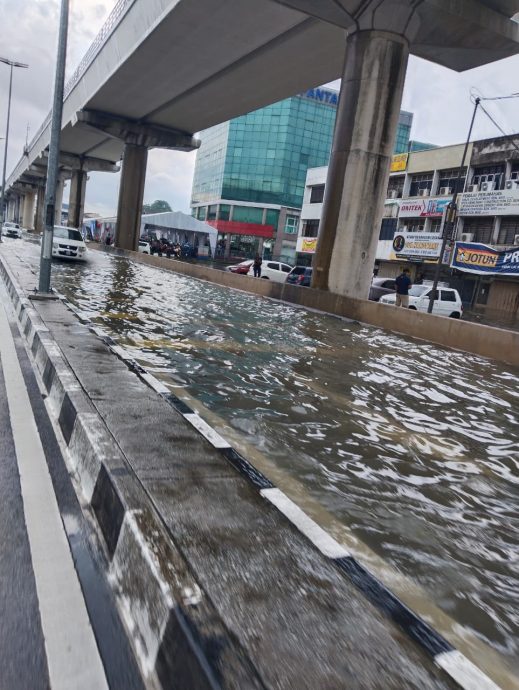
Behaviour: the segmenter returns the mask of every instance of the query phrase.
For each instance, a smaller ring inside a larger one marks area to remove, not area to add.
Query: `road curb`
[[[120,612],[131,634],[144,675],[157,677],[163,688],[173,687],[170,680],[175,677],[175,687],[259,687],[264,687],[250,660],[220,621],[214,608],[197,584],[182,556],[176,551],[161,520],[99,415],[85,394],[39,316],[16,282],[1,256],[0,271],[14,305],[18,319],[50,399],[50,403],[69,451],[69,456],[84,497],[92,509],[102,533],[110,560],[110,577],[117,593]],[[62,299],[63,303],[106,344],[119,359],[179,413],[273,506],[355,585],[374,604],[412,639],[462,688],[469,690],[499,690],[496,684],[425,621],[407,606],[244,457],[182,400],[171,393],[168,388],[140,365],[104,331],[83,317],[73,305]],[[212,659],[210,652],[212,634],[225,641],[224,654],[220,648],[218,659]],[[177,685],[181,672],[198,674]],[[190,662],[180,669],[179,655]],[[227,676],[230,668],[234,674],[232,680]],[[147,598],[145,607],[142,600],[143,591]]]

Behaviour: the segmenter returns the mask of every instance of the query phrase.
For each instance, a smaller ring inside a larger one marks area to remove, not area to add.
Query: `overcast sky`
[[[29,140],[50,110],[58,17],[58,0],[0,0],[0,20],[2,27],[1,56],[27,63],[31,69],[15,71],[13,92],[10,141],[8,160],[8,174],[21,155],[29,125]],[[470,91],[474,88],[487,97],[519,92],[519,56],[460,74],[411,56],[407,76],[402,107],[414,113],[412,138],[442,145],[457,143],[465,138],[473,107],[470,101]],[[164,198],[177,210],[188,211],[194,164],[196,154],[155,150],[150,152],[146,179],[145,202]],[[71,0],[67,75],[72,73],[115,4],[115,0]],[[119,175],[93,173],[87,187],[86,210],[108,215],[116,210]],[[507,133],[519,132],[519,99],[489,103],[485,105]],[[0,63],[0,136],[4,137],[9,73],[8,67]],[[474,138],[500,136],[495,126],[481,113],[476,123]]]

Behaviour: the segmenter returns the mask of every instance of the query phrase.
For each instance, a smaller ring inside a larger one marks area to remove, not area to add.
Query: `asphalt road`
[[[135,690],[144,687],[123,629],[116,612],[112,594],[106,579],[95,534],[83,515],[47,414],[44,401],[13,319],[3,286],[0,291],[0,522],[0,690],[91,689],[113,688]]]

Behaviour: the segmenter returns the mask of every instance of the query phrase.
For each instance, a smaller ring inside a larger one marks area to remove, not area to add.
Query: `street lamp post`
[[[7,115],[6,132],[4,150],[3,170],[2,175],[2,186],[0,200],[0,243],[2,240],[2,228],[5,218],[4,210],[5,200],[5,191],[6,171],[7,159],[10,116],[13,72],[13,67],[28,68],[28,64],[21,63],[0,57],[0,62],[6,64],[10,67],[10,76],[9,85],[8,104]]]
[[[56,192],[59,172],[59,160],[64,91],[64,83],[68,26],[69,0],[61,0],[61,7],[57,54],[51,127],[51,135],[47,171],[47,178],[45,194],[45,222],[42,239],[41,250],[39,284],[39,292],[48,295],[52,292],[50,284]]]
[[[443,228],[443,235],[439,258],[435,268],[434,278],[427,311],[428,313],[432,313],[438,286],[443,258],[447,243],[452,237],[457,217],[457,201],[462,173],[464,168],[473,127],[478,107],[481,99],[479,97],[475,99],[475,105],[460,166],[458,170],[452,201],[447,206]]]

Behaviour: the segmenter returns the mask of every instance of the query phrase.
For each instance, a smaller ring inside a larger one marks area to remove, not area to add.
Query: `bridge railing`
[[[91,45],[74,72],[66,84],[64,90],[64,100],[68,97],[81,78],[95,59],[110,36],[130,7],[137,0],[119,0],[116,4]],[[49,126],[53,112],[50,112],[30,142],[28,148],[30,150],[48,126]]]

